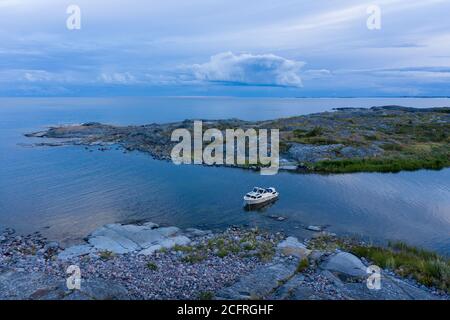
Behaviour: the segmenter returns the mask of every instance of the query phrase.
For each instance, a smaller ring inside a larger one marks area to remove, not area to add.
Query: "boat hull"
[[[258,199],[253,199],[245,197],[244,196],[244,201],[245,205],[251,205],[249,206],[262,204],[276,200],[278,197],[278,193],[273,195],[272,195]]]

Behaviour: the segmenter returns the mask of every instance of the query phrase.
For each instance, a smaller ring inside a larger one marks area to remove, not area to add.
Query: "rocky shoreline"
[[[182,230],[175,227],[160,227],[152,222],[139,225],[110,224],[98,229],[89,235],[84,243],[63,249],[58,243],[48,241],[38,233],[26,236],[17,235],[12,229],[0,229],[0,299],[66,300],[147,299],[289,299],[297,300],[330,299],[449,299],[449,295],[440,290],[426,287],[410,279],[401,278],[389,270],[381,270],[381,290],[372,290],[367,287],[367,268],[371,263],[337,247],[323,248],[316,245],[330,239],[335,242],[338,237],[323,231],[317,232],[313,238],[302,241],[279,233],[272,233],[256,229],[232,227],[222,232],[191,229]],[[66,272],[71,264],[81,269],[81,290],[69,290],[65,282],[69,276]],[[357,240],[339,239],[339,243]]]

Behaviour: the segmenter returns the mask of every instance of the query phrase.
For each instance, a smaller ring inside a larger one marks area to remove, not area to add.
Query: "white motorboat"
[[[274,200],[278,198],[279,194],[273,187],[269,188],[263,188],[255,187],[251,192],[247,193],[244,197],[244,203],[247,205],[255,205],[265,203]]]

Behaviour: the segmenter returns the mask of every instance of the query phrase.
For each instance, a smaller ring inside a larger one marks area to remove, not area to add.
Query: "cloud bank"
[[[201,64],[197,64],[190,66],[194,76],[197,80],[235,84],[257,86],[272,86],[295,87],[302,87],[302,81],[300,75],[300,69],[304,66],[305,62],[291,60],[271,54],[265,54],[255,55],[247,53],[237,54],[230,52],[224,52],[212,56],[209,62]]]
[[[450,60],[450,20],[443,17],[442,13],[450,11],[450,0],[378,0],[382,15],[382,29],[368,31],[366,7],[373,5],[373,0],[351,0],[281,1],[265,0],[244,2],[236,0],[218,1],[192,0],[187,3],[175,0],[155,1],[128,0],[126,6],[119,0],[76,0],[82,11],[82,30],[66,29],[67,7],[70,2],[49,0],[0,0],[0,96],[57,95],[193,95],[317,97],[340,96],[450,96],[449,76]]]

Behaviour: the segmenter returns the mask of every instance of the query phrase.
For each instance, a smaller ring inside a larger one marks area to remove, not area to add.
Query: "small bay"
[[[187,119],[216,119],[237,118],[245,120],[263,120],[331,110],[336,107],[366,107],[396,104],[413,107],[433,107],[450,106],[450,99],[321,99],[197,98],[137,98],[0,98],[0,226],[12,227],[22,233],[40,231],[49,238],[65,242],[75,242],[100,226],[108,223],[138,221],[151,221],[161,224],[212,229],[223,229],[231,225],[246,225],[277,230],[301,237],[310,236],[313,232],[304,229],[309,225],[327,226],[327,230],[340,234],[356,235],[377,241],[398,240],[436,250],[444,254],[450,254],[450,169],[435,171],[424,170],[392,174],[366,173],[336,175],[296,174],[283,172],[275,176],[262,176],[256,172],[237,169],[196,166],[176,166],[169,162],[153,160],[148,155],[136,152],[124,153],[120,150],[98,151],[90,152],[83,147],[25,147],[35,141],[22,134],[39,130],[47,126],[94,121],[121,125],[171,122]],[[242,196],[254,186],[274,186],[280,193],[280,201],[260,212],[248,212],[243,209]],[[285,221],[279,221],[272,216],[285,217]]]

